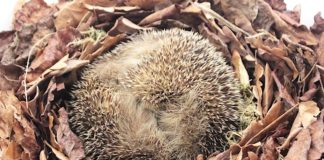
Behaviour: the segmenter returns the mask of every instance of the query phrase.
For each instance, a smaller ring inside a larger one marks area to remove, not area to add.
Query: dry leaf
[[[41,53],[37,55],[35,59],[32,62],[29,68],[30,70],[27,75],[27,81],[30,82],[38,78],[45,70],[49,68],[67,54],[67,48],[66,46],[71,42],[81,36],[80,35],[79,32],[72,28],[68,28],[58,31],[53,35],[51,37],[48,41],[48,44]]]
[[[260,79],[264,74],[264,70],[263,66],[262,66],[258,63],[256,61],[254,74],[255,78],[255,84],[257,85],[253,86],[253,93],[255,97],[257,100],[257,109],[258,115],[262,115],[263,110],[262,105],[262,88],[263,84],[260,80]]]
[[[322,110],[320,118],[309,126],[311,137],[312,140],[311,147],[308,153],[308,160],[316,160],[321,158],[321,157],[324,153],[324,123],[323,119],[324,115],[324,110]]]
[[[65,108],[61,108],[59,111],[59,123],[57,131],[57,140],[59,144],[63,149],[65,154],[71,159],[76,160],[83,159],[85,156],[83,148],[83,145],[80,139],[73,133],[69,127],[68,120],[68,113],[63,109]]]
[[[316,51],[318,58],[318,64],[322,66],[323,68],[324,66],[324,34],[321,34],[321,36],[319,42],[319,46],[316,50]]]
[[[178,14],[180,11],[178,7],[175,6],[177,5],[172,5],[170,6],[165,8],[161,10],[159,10],[141,20],[139,24],[140,26],[144,26],[154,22],[158,21],[162,19],[166,19],[174,16]]]
[[[260,160],[277,160],[278,158],[278,153],[276,149],[276,148],[278,145],[274,140],[272,137],[269,137],[266,141],[262,148],[262,153],[260,157]]]
[[[324,32],[324,20],[321,16],[321,12],[320,12],[316,14],[314,18],[314,22],[313,26],[310,27],[311,31],[319,35]]]
[[[283,107],[283,103],[282,102],[278,102],[274,104],[273,104],[271,108],[267,114],[264,118],[264,119],[257,121],[252,121],[248,127],[243,131],[243,135],[239,143],[242,146],[248,144],[250,144],[256,142],[268,131],[270,131],[274,129],[281,123],[282,123],[288,119],[290,115],[294,112],[294,108],[289,109],[289,110],[284,113]]]
[[[249,80],[249,76],[247,72],[247,70],[246,70],[239,53],[235,50],[234,49],[232,56],[232,63],[234,66],[235,71],[236,75],[239,79],[242,86],[243,85],[244,87],[248,87],[250,85]]]
[[[302,131],[298,134],[296,138],[297,140],[294,142],[293,143],[287,155],[284,159],[285,160],[307,160],[308,152],[310,148],[311,142],[311,138],[310,133],[308,129],[302,129]]]
[[[221,0],[221,4],[222,12],[223,10],[226,18],[227,18],[236,25],[246,31],[250,33],[255,33],[255,31],[252,26],[251,22],[257,17],[258,11],[258,0],[243,0],[239,2],[238,4],[236,0]]]
[[[22,109],[20,103],[12,91],[0,91],[0,112],[1,116],[0,121],[0,150],[5,151],[0,153],[0,159],[9,159],[9,157],[16,159],[15,157],[23,158],[24,157],[28,159],[34,159],[39,155],[40,148],[36,140],[34,129],[31,123],[23,116]]]
[[[291,131],[293,131],[298,128],[301,127],[306,128],[317,119],[316,116],[319,115],[320,111],[317,105],[314,101],[309,101],[305,102],[301,102],[299,105],[299,111],[291,128]]]
[[[58,159],[63,160],[69,160],[69,158],[64,155],[65,154],[57,150],[48,143],[49,142],[44,141],[44,142],[52,151]]]
[[[53,7],[48,6],[46,2],[42,0],[31,0],[23,4],[22,8],[18,10],[15,14],[14,29],[16,30],[20,30],[24,25],[29,24],[35,25],[41,21],[43,21],[48,18],[52,19],[53,13],[57,10]]]
[[[286,5],[284,1],[285,0],[264,0],[268,3],[269,3],[270,6],[274,9],[279,11],[283,11],[286,10]]]
[[[265,83],[263,93],[263,99],[262,103],[263,109],[262,115],[265,115],[268,111],[268,110],[272,103],[273,95],[273,79],[271,74],[271,70],[269,64],[267,63],[265,67],[265,71],[264,75],[265,77]]]
[[[53,76],[58,76],[63,75],[63,74],[74,70],[89,63],[89,61],[87,60],[80,60],[70,59],[69,60],[68,55],[66,55],[55,64],[50,68],[41,73],[39,77],[33,81],[28,83],[27,86],[29,86],[28,90],[26,92],[28,95],[35,92],[36,89],[38,84],[39,84],[45,80]],[[18,92],[22,93],[24,89],[25,88],[20,88],[20,89]]]
[[[171,4],[171,1],[169,0],[125,0],[124,4],[131,6],[137,6],[144,9],[154,9],[155,6],[158,6]]]
[[[137,33],[139,31],[147,30],[150,28],[144,28],[139,26],[135,24],[129,20],[123,17],[121,17],[117,19],[114,26],[109,30],[108,35],[113,36],[115,36],[123,33],[130,34]]]

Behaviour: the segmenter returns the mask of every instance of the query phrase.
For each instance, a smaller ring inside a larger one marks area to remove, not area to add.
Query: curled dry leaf
[[[86,6],[103,8],[108,7],[108,11],[112,11],[112,13],[115,9],[114,6],[119,5],[120,5],[122,1],[101,0],[73,0],[75,1],[65,3],[64,5],[56,15],[55,22],[55,26],[57,30],[63,29],[67,27],[76,27],[78,26],[80,22],[87,13],[89,9],[86,8]],[[134,7],[126,7],[123,9],[130,10],[134,9]]]
[[[169,6],[161,10],[159,10],[153,13],[146,17],[142,20],[139,23],[140,26],[144,26],[160,20],[163,19],[167,19],[172,17],[178,14],[179,14],[180,10],[176,5],[173,5]]]
[[[79,59],[93,61],[94,59],[95,58],[99,56],[116,44],[125,38],[126,36],[125,34],[121,34],[114,36],[110,36],[107,34],[101,41],[97,43],[95,42],[90,42],[87,44],[86,45],[85,49],[83,50],[79,58]]]
[[[29,86],[28,90],[26,91],[29,96],[32,93],[34,93],[38,85],[39,84],[45,80],[53,76],[59,76],[64,74],[65,73],[72,71],[81,67],[89,63],[89,61],[87,60],[81,60],[69,59],[67,54],[64,57],[51,67],[43,72],[44,73],[41,73],[39,77],[33,81],[27,84],[27,86]],[[20,91],[18,92],[22,93],[24,89],[25,88],[20,88]]]
[[[85,156],[83,148],[83,145],[80,139],[73,133],[69,127],[68,120],[68,113],[63,109],[65,108],[61,108],[59,111],[59,124],[57,130],[57,140],[59,144],[63,150],[66,155],[71,159],[76,160],[83,159]]]
[[[63,155],[65,154],[56,149],[48,143],[49,142],[44,141],[44,145],[45,143],[52,151],[58,159],[63,160],[69,160],[69,158],[65,155]]]
[[[18,157],[18,159],[34,159],[38,156],[40,149],[39,145],[37,143],[33,126],[23,115],[22,110],[20,103],[12,91],[0,91],[0,112],[1,116],[0,121],[0,150],[5,152],[0,152],[0,159],[8,159],[12,158],[14,159]]]
[[[252,36],[246,37],[246,41],[256,48],[259,48],[264,50],[268,53],[274,56],[281,58],[288,56],[288,54],[285,46],[283,42],[278,40],[278,39],[269,33],[265,32],[263,33],[259,33]]]
[[[139,26],[135,24],[129,20],[123,17],[121,17],[117,19],[114,26],[109,30],[108,35],[113,36],[115,36],[123,33],[130,34],[149,29],[150,28],[144,28]]]
[[[248,87],[250,84],[249,80],[249,76],[245,67],[243,63],[239,53],[235,50],[234,49],[232,56],[232,63],[234,66],[235,71],[236,75],[239,79],[242,86],[243,85],[244,87]]]
[[[311,137],[310,133],[308,129],[302,129],[298,135],[297,135],[296,139],[297,139],[292,145],[288,152],[287,156],[283,159],[286,160],[307,160],[308,152],[310,148],[311,144]]]
[[[67,54],[67,45],[74,40],[80,37],[80,36],[79,32],[72,28],[68,28],[58,31],[53,35],[51,37],[48,41],[48,44],[41,53],[40,52],[32,62],[29,68],[30,70],[27,75],[27,82],[30,82],[38,78],[45,70],[49,68]]]
[[[250,33],[255,33],[255,31],[252,26],[251,22],[257,17],[258,11],[258,0],[244,0],[239,3],[238,4],[236,0],[221,0],[221,6],[222,10],[224,13],[226,18],[228,19],[236,25],[246,31]]]
[[[266,114],[272,103],[273,95],[273,79],[271,74],[271,70],[269,64],[267,63],[265,67],[265,74],[264,72],[265,79],[265,83],[263,93],[263,99],[262,103],[263,109],[262,115],[266,115]]]
[[[320,12],[316,14],[314,18],[314,23],[310,28],[312,32],[317,34],[319,35],[324,32],[324,20],[321,16],[321,12]]]
[[[227,46],[227,45],[223,39],[219,36],[211,31],[206,25],[205,23],[202,24],[198,26],[199,31],[204,37],[208,38],[208,39],[215,47],[219,48],[219,50],[223,52],[224,57],[229,58],[230,58],[231,54],[230,54],[228,49]]]
[[[264,69],[262,65],[261,65],[257,62],[256,61],[254,74],[255,80],[255,86],[253,86],[253,91],[252,89],[255,98],[257,99],[257,109],[258,115],[262,115],[263,110],[262,105],[262,88],[263,84],[260,79],[263,77],[264,73]]]

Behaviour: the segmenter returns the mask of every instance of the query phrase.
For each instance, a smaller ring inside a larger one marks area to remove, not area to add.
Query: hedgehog
[[[196,32],[179,29],[169,29],[157,31],[145,31],[132,36],[129,41],[119,44],[110,52],[100,57],[93,63],[83,70],[80,81],[75,84],[71,92],[72,98],[67,104],[69,115],[69,122],[73,131],[79,136],[83,143],[87,159],[152,159],[156,160],[173,159],[194,159],[198,154],[208,155],[216,151],[222,151],[227,144],[226,133],[239,129],[239,108],[243,101],[239,88],[239,84],[230,65],[227,64],[222,54],[206,39]]]

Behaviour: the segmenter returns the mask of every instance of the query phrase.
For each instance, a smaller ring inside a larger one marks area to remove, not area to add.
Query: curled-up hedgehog
[[[101,57],[83,71],[81,80],[75,86],[71,93],[73,98],[68,104],[70,123],[72,130],[80,137],[84,144],[87,159],[154,159],[158,160],[173,159],[193,159],[199,154],[208,155],[216,151],[221,151],[227,143],[226,132],[238,129],[239,121],[238,109],[242,101],[239,88],[239,82],[235,79],[232,68],[227,65],[221,53],[206,39],[197,33],[176,29],[160,31],[149,31],[133,36],[130,41],[119,45],[112,51]]]

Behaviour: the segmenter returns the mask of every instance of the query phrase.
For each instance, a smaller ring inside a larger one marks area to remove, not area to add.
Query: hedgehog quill
[[[221,53],[206,39],[194,32],[177,29],[172,29],[161,31],[150,31],[141,33],[132,37],[130,41],[119,45],[112,51],[99,58],[83,72],[81,81],[77,83],[71,93],[73,97],[68,106],[71,128],[83,141],[87,158],[96,159],[193,159],[199,154],[208,155],[216,151],[222,151],[227,142],[225,136],[228,131],[237,130],[239,123],[239,116],[238,109],[243,101],[239,89],[239,83],[235,78],[231,67],[227,65]]]

